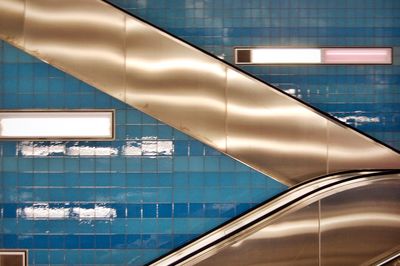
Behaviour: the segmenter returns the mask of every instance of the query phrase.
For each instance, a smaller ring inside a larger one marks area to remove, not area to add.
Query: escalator
[[[318,176],[356,169],[395,169],[400,167],[400,156],[396,150],[350,127],[344,123],[230,64],[104,1],[96,0],[70,0],[66,1],[44,0],[1,0],[0,5],[0,38],[116,98],[261,172],[287,185],[291,186]]]
[[[389,265],[390,261],[395,261],[400,253],[400,170],[391,171],[368,171],[343,173],[320,178],[298,185],[280,196],[259,206],[253,210],[206,234],[196,240],[149,264],[153,265],[240,265]]]
[[[333,117],[283,92],[278,89],[134,16],[100,0],[0,0],[0,38],[120,100],[261,172],[291,187],[286,193],[263,204],[230,222],[206,234],[185,246],[151,263],[155,265],[344,265],[379,264],[397,256],[400,243],[400,171],[383,169],[400,169],[400,155],[396,150],[344,124]],[[355,169],[368,169],[364,171],[351,172]]]

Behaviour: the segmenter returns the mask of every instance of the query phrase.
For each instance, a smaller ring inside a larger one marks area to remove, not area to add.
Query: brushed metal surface
[[[227,118],[227,153],[237,158],[259,170],[265,172],[271,176],[278,176],[279,180],[289,184],[297,183],[311,176],[319,176],[327,173],[327,153],[328,145],[325,131],[327,122],[325,118],[312,111],[307,107],[303,106],[291,98],[285,97],[277,91],[270,89],[263,84],[232,69],[228,69],[227,94],[228,107]]]
[[[341,192],[321,200],[321,265],[360,265],[390,250],[394,247],[400,248],[400,179],[396,180],[387,180],[376,182]]]
[[[330,172],[335,172],[347,170],[350,168],[357,169],[367,168],[372,169],[382,169],[389,168],[392,166],[397,166],[393,168],[399,168],[398,164],[399,160],[396,156],[392,156],[394,152],[381,145],[377,145],[372,139],[368,138],[353,130],[342,125],[339,125],[330,121],[328,125],[328,139],[329,151],[328,159],[329,157],[328,170]]]
[[[224,65],[201,52],[179,41],[173,39],[166,35],[139,21],[127,20],[126,79],[127,83],[126,96],[126,102],[135,107],[184,132],[189,134],[222,151],[226,150],[225,132],[224,128],[226,108],[225,97],[225,87],[226,73]]]
[[[23,46],[24,36],[23,34],[24,24],[25,0],[0,0],[0,37],[3,39],[16,45]]]
[[[318,215],[318,202],[287,215],[284,219],[280,219],[272,223],[265,224],[264,228],[248,236],[244,239],[222,250],[217,254],[197,263],[192,264],[192,261],[184,265],[219,265],[223,266],[240,265],[246,266],[255,265],[318,265],[318,252],[319,248],[318,231],[319,226]]]
[[[267,222],[272,223],[282,215],[278,211],[286,206],[290,205],[292,210],[301,208],[303,203],[298,200],[309,194],[314,192],[323,187],[327,187],[335,183],[362,176],[378,173],[381,171],[352,171],[343,173],[331,175],[307,182],[289,190],[279,197],[269,201],[257,208],[237,218],[233,221],[214,230],[206,234],[198,239],[167,255],[153,262],[151,265],[173,265],[186,257],[193,257],[184,263],[195,263],[198,256],[200,262],[205,253],[207,257],[217,253],[219,249],[214,243],[226,237],[234,232],[241,231],[235,236],[241,239],[255,231],[260,230],[266,225],[262,220],[263,217],[269,217]],[[246,232],[243,228],[250,224],[254,224],[250,233]],[[222,242],[220,246],[224,247],[230,243],[235,241],[235,239],[229,239],[225,242]]]
[[[370,265],[380,261],[386,256],[399,252],[400,242],[400,174],[387,174],[376,173],[365,175],[347,176],[340,182],[334,182],[288,205],[277,213],[267,216],[261,221],[249,226],[243,225],[243,229],[208,246],[205,250],[193,253],[177,263],[172,263],[177,265],[342,265]],[[161,264],[166,261],[162,259],[151,265],[167,265],[171,263]],[[179,255],[179,250],[174,253]]]
[[[288,185],[296,184],[316,176],[343,170],[375,168],[400,168],[400,154],[366,137],[275,89],[175,38],[99,0],[70,0],[66,1],[48,0],[1,0],[0,5],[0,36],[29,53],[168,124],[236,159]],[[359,154],[350,158],[351,154]]]

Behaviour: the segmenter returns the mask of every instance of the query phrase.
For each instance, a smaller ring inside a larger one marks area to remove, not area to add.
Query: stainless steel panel
[[[319,228],[318,215],[318,202],[288,215],[281,219],[269,224],[263,224],[264,228],[246,237],[245,239],[236,241],[232,244],[215,255],[208,258],[194,265],[241,265],[245,266],[254,265],[318,265],[319,258],[318,257],[319,244],[318,233]],[[187,265],[192,265],[192,261],[184,264]]]
[[[298,199],[301,198],[320,189],[322,187],[327,187],[337,182],[367,175],[379,173],[381,171],[352,171],[352,172],[337,174],[328,176],[311,181],[290,190],[279,197],[245,214],[231,222],[207,234],[176,251],[160,259],[152,265],[172,265],[183,258],[195,253],[193,260],[190,260],[190,263],[197,261],[197,257],[201,261],[203,254],[210,256],[216,253],[225,246],[229,244],[229,239],[216,247],[213,243],[225,237],[233,232],[243,230],[243,227],[256,222],[264,217],[268,217],[269,222],[271,223],[283,215],[277,211],[287,206],[291,206],[290,209],[292,212],[301,208],[306,204]],[[262,221],[253,227],[251,231],[257,231],[257,228],[262,228],[266,225]],[[241,238],[247,234],[244,231],[243,235],[237,234],[236,237]],[[310,203],[315,202],[312,196],[308,199]],[[205,247],[210,246],[210,249]]]
[[[0,36],[1,38],[10,42],[15,45],[23,46],[23,28],[24,22],[25,0],[0,0]]]
[[[118,11],[99,1],[75,0],[62,1],[52,0],[26,0],[26,12],[24,33],[26,49],[32,52],[38,57],[59,68],[98,88],[119,99],[124,100],[124,67],[125,57],[124,53],[125,45],[125,16]]]
[[[354,169],[396,169],[400,168],[400,164],[399,157],[391,150],[360,134],[351,129],[333,122],[329,122],[328,142],[329,148],[328,152],[329,156],[329,172],[335,172],[347,170],[351,168]]]
[[[225,96],[226,71],[223,64],[183,43],[141,22],[130,19],[127,23],[127,55],[126,73],[127,87],[126,102],[170,125],[220,150],[225,151],[225,133],[224,122],[226,109]]]
[[[306,184],[295,193],[302,191],[307,193],[278,211],[265,216],[262,221],[255,220],[247,222],[255,223],[248,226],[239,219],[232,222],[217,231],[239,224],[234,234],[229,236],[223,235],[218,238],[214,237],[213,241],[204,250],[185,254],[185,248],[183,248],[151,265],[292,265],[372,265],[398,253],[400,246],[400,175],[400,174],[379,173],[351,176],[345,175],[340,182],[337,176],[309,184]],[[309,185],[315,188],[312,192],[307,191]],[[281,198],[291,197],[295,194],[289,193]],[[179,259],[174,261],[173,254]],[[318,188],[318,183],[323,186]],[[262,205],[259,209],[266,208]]]
[[[359,168],[400,168],[399,154],[347,128],[305,105],[204,53],[145,23],[130,16],[99,0],[26,0],[24,13],[22,0],[2,0],[0,4],[0,35],[26,51],[72,75],[182,131],[256,169],[288,185],[292,185],[322,174]],[[13,21],[12,26],[4,26],[7,21]],[[358,154],[350,159],[349,154]]]
[[[321,261],[322,265],[361,265],[380,255],[394,248],[400,248],[400,178],[396,180],[384,180],[371,183],[365,182],[363,186],[341,192],[331,196],[321,201]]]
[[[227,153],[264,172],[288,184],[295,184],[309,177],[322,175],[327,173],[327,158],[326,119],[293,99],[285,96],[281,93],[232,69],[228,69],[228,88],[227,99],[228,103],[227,124]]]

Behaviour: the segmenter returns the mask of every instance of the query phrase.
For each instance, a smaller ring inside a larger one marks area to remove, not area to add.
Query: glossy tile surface
[[[258,203],[284,190],[284,186],[176,130],[44,63],[0,41],[0,108],[7,109],[35,108],[44,109],[104,108],[116,110],[116,141],[60,141],[56,142],[0,141],[0,210],[0,248],[28,248],[30,265],[122,265],[126,264],[141,265],[178,246],[248,209]]]

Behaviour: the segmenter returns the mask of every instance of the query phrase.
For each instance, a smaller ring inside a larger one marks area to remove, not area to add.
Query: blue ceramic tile
[[[204,217],[205,213],[205,208],[204,204],[198,203],[191,203],[189,209],[190,209],[189,216],[192,217]]]
[[[218,204],[212,203],[205,203],[204,206],[204,215],[207,217],[219,217],[219,208]]]
[[[13,203],[3,204],[3,217],[6,218],[16,218],[17,204]]]
[[[39,250],[35,250],[34,254],[31,254],[35,256],[34,257],[35,264],[41,265],[48,265],[49,263],[49,255],[48,251]]]
[[[174,240],[172,236],[173,235],[165,234],[162,234],[158,235],[158,248],[163,249],[172,249],[174,244]]]
[[[143,204],[143,217],[146,218],[155,218],[157,215],[157,208],[156,204]]]
[[[157,236],[158,235],[144,234],[142,236],[142,247],[145,249],[156,249],[158,245]]]
[[[161,218],[165,218],[172,217],[172,205],[170,204],[158,204],[158,217]]]
[[[60,264],[64,264],[64,250],[54,250],[50,252],[49,253],[49,263],[52,265]]]
[[[49,246],[49,240],[47,235],[35,235],[33,238],[33,244],[35,249],[47,249]]]
[[[189,205],[187,204],[181,203],[177,203],[179,204],[174,204],[173,208],[173,213],[174,217],[180,217],[178,218],[184,217],[188,217],[189,211]]]
[[[128,216],[126,217],[135,218],[140,218],[142,215],[142,205],[138,204],[127,204],[126,209],[127,207],[127,212]]]
[[[158,174],[159,178],[159,185],[163,187],[172,187],[173,183],[173,177],[172,173],[160,173]]]
[[[70,249],[74,249],[79,248],[79,236],[77,235],[65,235],[65,248]]]
[[[111,247],[110,236],[108,235],[96,235],[95,238],[95,245],[96,249],[110,249]]]
[[[111,248],[116,249],[122,249],[126,248],[126,236],[124,235],[111,235]]]
[[[95,236],[93,235],[80,235],[79,238],[79,248],[82,249],[90,249],[95,248]]]
[[[23,235],[18,237],[18,245],[22,248],[29,249],[33,248],[33,237],[29,235]]]
[[[204,145],[201,143],[197,141],[190,141],[190,155],[196,156],[203,155],[204,155]]]
[[[2,155],[5,156],[15,156],[16,154],[16,142],[12,141],[8,142],[3,142],[1,143],[2,151]]]
[[[127,237],[126,238],[127,248],[133,249],[137,249],[141,247],[142,246],[141,239],[141,235],[139,234],[131,235],[133,234],[129,234],[125,236]]]
[[[65,240],[63,235],[52,235],[54,236],[50,236],[48,240],[49,240],[49,247],[51,247],[53,249],[64,249]]]
[[[88,264],[95,265],[95,263],[96,255],[95,250],[80,250],[79,254],[80,260],[80,264]]]

